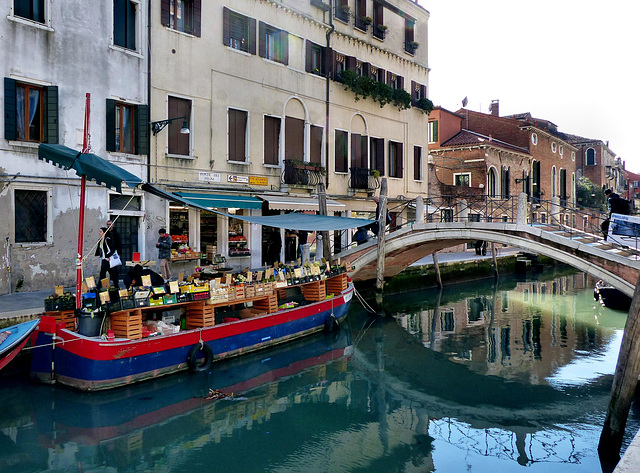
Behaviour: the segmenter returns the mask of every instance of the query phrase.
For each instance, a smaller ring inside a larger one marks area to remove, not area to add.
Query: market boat
[[[602,306],[615,310],[620,310],[628,312],[631,304],[631,298],[619,290],[601,280],[596,283],[594,290],[594,299],[600,302]]]
[[[9,364],[26,345],[31,334],[36,328],[38,324],[38,320],[33,320],[5,328],[0,330],[0,372]]]
[[[103,390],[123,386],[185,370],[202,371],[210,369],[212,362],[268,347],[320,331],[337,329],[347,314],[354,291],[353,284],[344,271],[337,274],[330,273],[325,279],[313,280],[278,288],[275,283],[263,285],[261,293],[246,297],[244,290],[230,301],[211,298],[173,303],[163,306],[146,306],[112,312],[108,317],[113,336],[109,337],[83,335],[74,329],[74,322],[46,315],[41,318],[33,350],[31,376],[44,383],[57,383],[85,391]],[[175,333],[143,337],[142,330],[146,315],[164,309],[172,309],[185,307],[185,330],[174,324]],[[224,310],[251,302],[252,309],[244,309],[245,318],[225,317]],[[296,291],[300,306],[288,308],[281,308],[290,291]]]

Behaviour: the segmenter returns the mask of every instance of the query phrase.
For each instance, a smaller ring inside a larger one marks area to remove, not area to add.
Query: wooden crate
[[[214,317],[215,313],[213,306],[202,303],[203,304],[193,304],[188,306],[186,312],[186,329],[192,329],[213,326],[215,323]]]
[[[142,337],[142,310],[138,309],[116,312],[115,312],[110,315],[110,328],[118,338],[127,338],[132,340],[141,339]]]
[[[74,310],[65,310],[61,311],[51,311],[45,312],[45,315],[55,317],[56,324],[61,323],[65,323],[65,328],[69,330],[75,330],[76,323],[75,312]]]
[[[253,302],[253,308],[256,309],[262,313],[272,313],[277,312],[278,308],[277,300],[278,302],[277,295],[270,295],[260,299]]]
[[[326,294],[332,294],[337,295],[347,289],[348,285],[346,272],[341,274],[325,280],[326,282]]]
[[[308,283],[302,286],[302,292],[305,300],[312,301],[318,301],[325,300],[327,292],[326,289],[325,281],[316,281],[311,283]]]

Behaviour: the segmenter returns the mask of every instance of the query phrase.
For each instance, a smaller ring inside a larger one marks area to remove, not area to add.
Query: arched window
[[[587,165],[591,166],[596,165],[596,160],[595,149],[593,148],[589,148],[586,152],[586,165]]]
[[[487,187],[487,195],[490,197],[496,197],[497,195],[497,177],[495,167],[494,169],[493,167],[489,169]]]

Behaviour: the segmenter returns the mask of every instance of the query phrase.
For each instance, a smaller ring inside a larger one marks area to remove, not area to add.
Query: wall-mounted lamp
[[[153,135],[157,134],[169,124],[175,120],[179,120],[182,119],[183,121],[182,127],[180,131],[181,134],[189,134],[190,132],[187,119],[185,115],[180,117],[176,117],[160,121],[150,122],[152,129]]]

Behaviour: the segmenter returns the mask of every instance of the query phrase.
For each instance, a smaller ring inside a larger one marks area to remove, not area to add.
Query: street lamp
[[[178,117],[170,118],[169,119],[152,122],[150,122],[152,130],[154,136],[167,126],[169,124],[175,120],[183,120],[182,128],[180,130],[180,134],[189,134],[190,132],[187,119],[187,116],[182,116]]]

